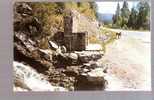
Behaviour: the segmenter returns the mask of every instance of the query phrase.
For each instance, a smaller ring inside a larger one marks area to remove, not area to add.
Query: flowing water
[[[27,65],[22,64],[24,63],[14,61],[13,63],[14,73],[14,79],[15,77],[14,81],[17,81],[15,82],[19,85],[18,86],[14,86],[14,91],[29,91],[27,90],[36,91],[67,91],[67,89],[61,87],[53,86],[49,83],[43,75],[39,73],[34,69],[31,67]]]

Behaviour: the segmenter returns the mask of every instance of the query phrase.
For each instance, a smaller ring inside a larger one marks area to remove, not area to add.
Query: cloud
[[[100,13],[104,13],[115,14],[115,13],[117,6],[118,2],[113,2],[109,1],[111,2],[96,2],[96,3],[98,7],[98,12]],[[137,5],[138,2],[136,1],[128,1],[129,9],[131,10],[132,7]],[[120,6],[121,8],[123,4],[123,2],[119,2]]]

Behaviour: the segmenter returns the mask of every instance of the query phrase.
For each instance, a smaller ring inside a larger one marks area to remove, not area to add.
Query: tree
[[[138,13],[136,9],[135,8],[134,6],[131,10],[131,15],[130,13],[129,19],[127,25],[129,28],[136,29],[137,23],[137,17]]]
[[[128,2],[126,1],[124,1],[123,6],[121,9],[121,14],[122,20],[121,27],[123,27],[127,25],[130,13],[128,5]]]
[[[113,17],[113,24],[117,26],[115,27],[120,27],[121,25],[121,18],[120,14],[121,14],[120,8],[120,4],[118,2],[116,12],[114,16]]]
[[[118,2],[117,6],[116,15],[117,17],[120,16],[120,4]]]
[[[89,2],[90,4],[90,8],[91,8],[93,12],[95,17],[98,18],[97,14],[97,10],[98,10],[96,2]]]
[[[149,2],[144,1],[140,1],[142,2],[138,2],[140,3],[137,5],[139,12],[137,19],[137,27],[138,29],[142,28],[143,29],[150,29],[150,7],[148,3]]]

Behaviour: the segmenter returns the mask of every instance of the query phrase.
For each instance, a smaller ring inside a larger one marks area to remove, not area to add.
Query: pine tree
[[[121,27],[127,27],[127,25],[130,13],[128,5],[128,2],[126,1],[124,1],[123,6],[121,9],[121,14],[122,20]]]
[[[113,17],[113,24],[117,25],[116,26],[116,27],[120,27],[121,25],[121,19],[120,12],[121,14],[120,8],[120,4],[118,2],[116,12],[114,16]]]
[[[116,15],[117,17],[120,16],[120,6],[119,1],[117,5]]]
[[[131,15],[130,13],[129,19],[127,25],[129,28],[136,29],[137,23],[137,16],[138,14],[136,9],[135,8],[134,6],[131,10]]]
[[[140,29],[140,28],[145,29],[150,29],[150,7],[148,3],[149,2],[143,1],[141,1],[138,5],[139,15],[138,13],[137,22],[137,28]]]

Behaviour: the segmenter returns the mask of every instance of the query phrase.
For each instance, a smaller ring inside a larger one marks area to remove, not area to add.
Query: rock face
[[[29,39],[27,40],[26,34],[25,36],[23,33],[18,34],[20,33],[16,33],[15,35],[14,33],[14,60],[27,62],[28,64],[33,66],[38,72],[44,72],[48,70],[52,65],[51,60],[49,55],[43,52],[37,47],[36,48],[35,44],[33,44],[29,41],[33,41]]]
[[[40,49],[38,45],[38,41],[31,37],[34,35],[37,37],[37,34],[34,33],[40,33],[42,28],[41,23],[39,23],[39,21],[36,17],[32,16],[33,9],[26,3],[15,3],[14,10],[14,54],[14,60],[15,62],[19,62],[22,64],[26,64],[26,66],[22,65],[18,66],[16,66],[16,63],[13,64],[14,68],[14,87],[15,85],[14,89],[16,90],[39,91],[55,91],[57,90],[52,87],[56,86],[60,86],[53,83],[56,83],[53,81],[48,81],[52,79],[50,76],[52,72],[55,76],[56,73],[60,74],[61,72],[55,69],[53,65],[52,54],[55,53],[51,51],[53,50],[44,50]],[[41,76],[36,74],[38,74],[39,73],[44,74],[46,78],[47,77],[46,81],[41,80]],[[35,72],[34,72],[30,70],[25,70],[30,67],[35,70],[37,71]],[[32,74],[34,73],[37,75],[38,79],[34,76],[27,76]],[[57,49],[57,48],[54,43],[53,48]],[[30,80],[30,82],[26,82],[29,80]],[[25,69],[21,68],[24,67]],[[54,86],[50,85],[53,84]],[[29,83],[32,82],[31,84]],[[35,84],[36,86],[33,85]],[[25,78],[26,76],[26,80]]]
[[[72,26],[68,28],[72,30],[69,31],[73,33],[82,32],[88,32],[88,34],[98,34],[100,32],[98,28],[99,28],[98,23],[96,20],[93,20],[86,17],[81,14],[75,10],[70,10],[72,11],[68,11],[69,14],[70,12],[73,19],[72,20],[72,24],[68,25],[70,26],[70,25]],[[67,28],[67,25],[66,26]]]

